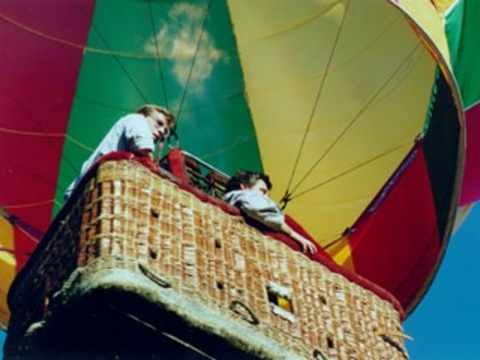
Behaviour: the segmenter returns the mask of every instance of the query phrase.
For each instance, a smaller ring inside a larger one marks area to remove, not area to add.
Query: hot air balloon
[[[452,65],[454,74],[460,90],[466,121],[466,139],[467,145],[465,159],[465,168],[460,199],[457,226],[459,226],[479,198],[478,182],[479,178],[478,156],[480,152],[478,148],[478,124],[479,112],[478,107],[480,95],[479,69],[478,63],[474,59],[480,48],[480,44],[476,36],[477,19],[480,12],[480,7],[476,1],[447,1],[436,6],[445,14],[445,28],[452,57]]]
[[[0,169],[2,176],[0,204],[3,210],[1,270],[10,273],[0,281],[3,298],[21,261],[19,255],[33,251],[36,241],[20,241],[13,229],[21,223],[39,238],[63,205],[63,192],[78,173],[82,164],[117,118],[145,103],[161,103],[178,115],[177,134],[181,147],[228,174],[242,168],[264,171],[274,180],[273,198],[282,203],[286,212],[298,220],[339,265],[381,286],[396,297],[408,313],[414,309],[432,281],[451,235],[463,167],[464,141],[463,116],[460,98],[451,72],[449,52],[442,17],[432,2],[426,0],[304,1],[233,0],[223,1],[68,1],[46,4],[24,0],[0,4],[1,63],[0,88]],[[1,303],[3,325],[9,321],[5,301]]]

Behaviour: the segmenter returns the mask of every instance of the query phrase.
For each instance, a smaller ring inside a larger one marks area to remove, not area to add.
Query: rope
[[[375,335],[380,336],[380,338],[400,352],[405,357],[403,358],[409,359],[406,349],[393,339],[392,336],[396,336],[404,338],[409,340],[413,340],[414,339],[407,335],[402,332],[390,331],[381,330],[377,330],[376,332],[375,330]]]
[[[202,28],[194,55],[187,79],[179,106],[179,109],[176,117],[177,121],[176,123],[178,125],[184,101],[186,97],[187,90],[192,76],[195,65],[202,40],[211,9],[212,4],[212,0],[210,0],[208,5],[202,26]],[[176,132],[177,129],[173,129],[173,132]]]
[[[52,202],[52,200],[45,200],[47,201],[42,201],[33,203],[29,203],[16,205],[3,205],[4,208],[9,210],[12,209],[22,209],[27,208],[34,207],[51,204]]]
[[[322,182],[303,191],[295,195],[290,197],[290,200],[304,195],[312,191],[333,181],[338,179],[359,169],[379,159],[380,159],[404,146],[400,144],[387,151],[369,159],[357,165]]]
[[[142,262],[138,262],[138,266],[142,273],[148,278],[154,282],[158,285],[164,288],[168,288],[171,287],[171,282],[165,277],[155,272],[149,268],[148,264],[146,264]]]
[[[163,92],[165,104],[166,108],[169,108],[168,100],[165,81],[162,66],[158,41],[157,35],[156,37],[157,31],[155,25],[151,0],[148,1],[149,8],[150,20],[152,28],[153,36],[155,43],[156,54],[158,70],[159,70],[160,78]]]
[[[388,151],[373,158],[373,160],[368,160],[358,166],[355,167],[332,178],[308,189],[295,196],[291,195],[306,179],[321,162],[331,151],[362,115],[378,97],[387,84],[395,77],[400,70],[412,57],[418,50],[421,46],[418,43],[399,65],[392,74],[390,74],[369,100],[365,104],[346,126],[335,140],[319,158],[310,168],[292,190],[287,189],[286,193],[288,196],[281,200],[285,207],[287,203],[293,199],[311,191],[330,182],[334,179],[336,179],[362,166],[371,162],[376,159],[380,158],[402,146],[399,145]]]
[[[375,333],[375,335],[380,336],[384,336],[382,335],[389,336],[397,336],[406,339],[410,341],[413,341],[413,338],[410,336],[400,331],[381,330],[376,330]]]
[[[37,132],[25,131],[10,129],[11,128],[0,127],[0,132],[8,133],[18,135],[28,136],[47,137],[64,137],[64,135],[59,133],[45,133]]]
[[[77,49],[82,50],[82,52],[88,52],[107,55],[112,55],[112,53],[119,57],[125,58],[140,59],[151,59],[155,57],[150,56],[133,54],[118,52],[113,52],[110,50],[104,50],[86,46],[79,44],[57,37],[53,36],[30,27],[19,22],[4,14],[0,13],[0,18],[25,31],[45,39]]]
[[[84,49],[83,45],[78,44],[56,37],[50,35],[32,28],[22,24],[19,22],[11,18],[4,14],[0,13],[0,18],[26,31],[46,39],[62,44],[72,47],[80,49]]]
[[[320,349],[316,349],[313,351],[313,355],[314,359],[319,360],[329,360],[329,359]]]
[[[387,343],[389,344],[396,349],[407,359],[408,359],[408,356],[406,350],[397,342],[388,336],[386,335],[381,335],[380,337]]]
[[[4,252],[9,253],[15,255],[23,255],[30,256],[32,254],[31,252],[16,250],[10,248],[0,247],[0,252]]]
[[[95,31],[108,50],[109,54],[110,54],[119,66],[122,71],[128,80],[143,100],[145,103],[149,103],[148,99],[130,74],[122,63],[119,58],[112,50],[110,46],[103,35],[102,34],[96,24],[92,21],[92,27]]]
[[[52,142],[51,137],[48,136],[48,133],[45,133],[39,124],[39,122],[31,115],[27,109],[11,91],[1,79],[0,81],[0,85],[14,102],[34,125],[39,130],[39,134],[44,134],[48,142],[53,150],[61,154],[61,156],[71,168],[76,170],[76,168],[73,164],[68,158],[64,156],[62,150],[60,149]]]
[[[258,318],[254,313],[247,305],[240,301],[236,300],[235,300],[233,301],[232,301],[229,307],[229,309],[238,315],[244,317],[246,321],[250,322],[251,324],[256,325],[260,324],[260,322]],[[241,307],[246,310],[251,319],[249,319],[245,318],[245,316],[236,308]]]
[[[294,164],[289,182],[288,182],[286,194],[290,187],[300,159],[303,149],[305,145],[307,136],[313,120],[313,118],[319,104],[320,97],[323,92],[324,85],[330,69],[334,54],[338,44],[340,35],[342,32],[348,8],[350,1],[348,1],[345,7],[344,15],[335,37],[334,45],[330,54],[325,71],[325,76],[323,77],[318,90],[306,128],[304,134],[297,157]],[[281,201],[283,202],[283,198]],[[286,207],[286,201],[285,204]]]
[[[94,148],[90,147],[79,141],[67,134],[65,135],[65,139],[76,145],[81,148],[85,150],[93,152],[94,150]]]
[[[37,244],[39,243],[39,239],[34,236],[27,231],[21,227],[18,227],[21,232],[25,235],[31,240],[35,243]],[[26,252],[24,253],[29,255],[32,253]]]
[[[349,228],[347,228],[342,234],[334,237],[333,239],[329,240],[323,240],[319,242],[322,243],[326,242],[326,244],[321,246],[324,250],[328,250],[328,249],[346,238],[350,233],[348,232]]]

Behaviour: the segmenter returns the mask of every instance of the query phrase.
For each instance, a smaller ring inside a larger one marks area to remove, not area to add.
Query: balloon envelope
[[[465,168],[460,201],[461,206],[471,205],[480,199],[480,160],[480,64],[477,59],[480,51],[480,39],[478,35],[479,28],[478,19],[480,15],[480,2],[471,0],[454,1],[446,16],[446,22],[445,26],[451,52],[453,68],[456,80],[461,91],[462,102],[466,120],[466,136],[467,146],[465,160]]]
[[[0,202],[5,214],[1,228],[3,253],[2,266],[10,275],[1,279],[2,300],[19,264],[22,251],[31,251],[35,245],[31,235],[21,242],[12,231],[19,226],[12,219],[20,219],[35,233],[45,231],[50,221],[62,205],[63,191],[78,173],[81,165],[115,121],[125,113],[134,111],[144,103],[159,103],[177,114],[180,146],[228,174],[242,168],[268,172],[274,183],[272,198],[286,201],[285,211],[297,219],[340,264],[379,284],[397,296],[407,310],[413,309],[432,280],[450,235],[457,200],[463,157],[463,118],[456,89],[449,67],[449,54],[441,17],[429,0],[299,1],[283,0],[177,1],[59,1],[46,5],[36,1],[22,0],[0,4],[1,62],[0,93],[0,171],[2,175]],[[8,321],[8,309],[3,301],[3,322]]]

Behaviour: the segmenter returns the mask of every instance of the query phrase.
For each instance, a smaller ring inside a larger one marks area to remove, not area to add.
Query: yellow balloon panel
[[[307,2],[255,0],[229,1],[243,71],[247,95],[255,126],[265,171],[271,175],[274,185],[272,196],[278,201],[288,187],[293,197],[286,210],[302,223],[320,243],[326,244],[354,222],[391,175],[411,148],[415,139],[423,130],[436,69],[436,63],[401,11],[386,1],[371,0],[357,1],[311,1]]]
[[[0,326],[5,330],[10,315],[6,301],[8,291],[11,283],[15,275],[16,262],[14,257],[9,251],[0,251]],[[14,250],[14,237],[12,225],[2,217],[0,217],[0,232],[1,236],[0,241],[0,247],[4,250]]]
[[[425,40],[429,38],[427,46],[431,46],[435,47],[436,52],[440,53],[445,63],[450,65],[450,54],[444,28],[444,16],[442,13],[452,6],[455,0],[437,0],[429,1],[407,0],[399,0],[398,3],[399,7],[414,21],[426,36],[421,38]]]
[[[438,10],[439,12],[444,13],[448,11],[454,3],[455,3],[459,0],[433,0],[433,2]]]

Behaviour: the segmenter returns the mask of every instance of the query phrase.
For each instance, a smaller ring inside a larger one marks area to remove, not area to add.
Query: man
[[[285,222],[285,217],[281,210],[275,202],[269,198],[269,192],[272,187],[269,177],[264,174],[247,171],[240,171],[233,175],[226,186],[226,191],[225,200],[231,204],[238,207],[246,217],[255,221],[270,229],[283,232],[299,244],[304,253],[313,254],[317,252],[317,248],[312,242],[295,231]]]
[[[160,106],[147,104],[138,109],[136,113],[128,114],[117,121],[87,160],[83,163],[80,173],[67,189],[64,196],[65,201],[69,197],[89,168],[102,156],[115,151],[129,151],[140,157],[147,157],[152,161],[156,143],[162,144],[165,139],[169,135],[170,129],[174,124],[175,120],[174,116],[167,110]]]

